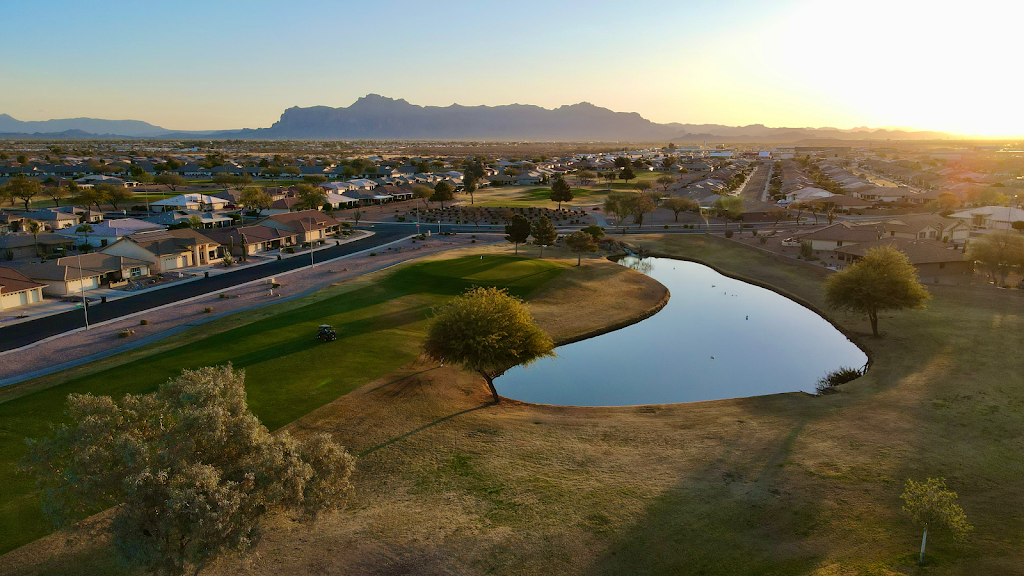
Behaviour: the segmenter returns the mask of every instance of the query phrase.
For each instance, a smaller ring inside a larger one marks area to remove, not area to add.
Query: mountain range
[[[443,107],[414,105],[404,100],[372,94],[360,98],[348,107],[295,107],[285,110],[278,121],[268,128],[212,131],[174,131],[137,120],[106,120],[87,118],[23,122],[0,113],[0,138],[66,139],[101,138],[187,139],[194,138],[227,139],[442,140],[537,141],[669,141],[678,143],[721,142],[762,142],[793,143],[811,140],[928,140],[950,138],[948,134],[938,132],[858,128],[846,130],[831,128],[773,128],[758,124],[739,126],[712,124],[655,123],[634,112],[617,112],[585,102],[548,109],[533,105],[465,106],[455,104]]]

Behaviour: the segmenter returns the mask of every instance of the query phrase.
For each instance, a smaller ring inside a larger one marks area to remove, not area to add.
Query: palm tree
[[[76,228],[76,233],[84,234],[85,238],[84,242],[87,247],[88,245],[88,234],[94,231],[91,225],[87,223],[84,223]]]
[[[38,222],[34,220],[30,220],[26,226],[27,231],[33,235],[36,254],[39,255],[38,240],[38,236],[43,230],[42,226]]]

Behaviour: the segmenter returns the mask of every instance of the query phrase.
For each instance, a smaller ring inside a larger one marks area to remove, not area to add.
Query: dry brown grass
[[[824,398],[790,394],[700,403],[620,408],[542,407],[509,401],[493,406],[481,380],[470,374],[417,362],[367,385],[288,426],[296,435],[326,429],[361,456],[351,508],[308,527],[280,517],[274,521],[253,562],[227,559],[210,571],[217,574],[601,574],[913,574],[914,550],[920,536],[900,512],[898,497],[906,477],[947,476],[976,529],[973,539],[961,548],[939,533],[930,539],[931,574],[1020,574],[1024,461],[1024,391],[1017,383],[1022,372],[1022,300],[1017,293],[937,287],[928,311],[890,315],[882,324],[891,333],[882,340],[864,339],[875,362],[869,375]],[[633,278],[606,278],[606,271],[595,267],[566,278],[559,289],[539,294],[533,304],[538,319],[555,332],[568,336],[614,318],[593,306],[632,306]],[[644,240],[660,251],[707,261],[817,303],[821,274],[733,243],[693,237],[651,237]],[[54,553],[64,535],[57,534],[2,558],[8,568],[54,574],[73,564],[81,574],[110,570],[108,549],[89,540]],[[846,328],[863,334],[867,327],[861,318],[838,318]],[[602,292],[600,299],[585,296],[590,289]]]

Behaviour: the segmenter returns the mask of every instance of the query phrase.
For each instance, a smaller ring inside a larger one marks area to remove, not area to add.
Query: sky
[[[268,127],[290,106],[346,106],[370,92],[423,105],[467,105],[534,104],[549,108],[585,101],[619,111],[637,112],[652,121],[798,127],[912,127],[963,135],[1024,136],[1019,29],[1024,17],[1024,1],[834,1],[830,0],[613,2],[451,1],[174,1],[0,0],[5,22],[0,39],[0,111],[23,121],[76,117],[143,120],[169,129],[199,130]]]

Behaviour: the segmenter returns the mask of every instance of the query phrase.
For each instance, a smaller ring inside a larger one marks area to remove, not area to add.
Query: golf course
[[[44,435],[68,391],[116,394],[148,390],[183,367],[228,362],[245,369],[252,408],[272,429],[282,427],[298,437],[326,431],[359,457],[349,509],[322,517],[313,531],[284,515],[273,518],[252,559],[225,558],[208,568],[208,573],[579,574],[833,575],[858,574],[1024,574],[1021,552],[1024,536],[1024,391],[1020,376],[1024,371],[1024,300],[1020,293],[983,286],[931,286],[928,308],[880,315],[881,337],[873,338],[866,318],[837,314],[828,318],[852,336],[873,361],[867,374],[824,396],[795,393],[683,404],[589,408],[536,405],[508,400],[493,404],[482,377],[420,359],[418,347],[431,306],[473,284],[498,285],[526,299],[538,323],[560,342],[637,318],[667,296],[641,274],[596,258],[577,268],[569,254],[549,249],[545,261],[492,248],[461,251],[456,258],[421,262],[330,289],[299,303],[224,319],[183,342],[174,340],[68,375],[64,381],[36,383],[1,404],[3,477],[3,550],[26,544],[0,558],[0,573],[79,574],[126,573],[114,558],[102,513],[83,523],[77,537],[47,531],[28,480],[12,473],[24,437]],[[699,261],[822,309],[825,269],[715,237],[649,234],[630,238],[652,253]],[[940,530],[930,531],[925,566],[916,565],[922,532],[900,508],[904,482],[943,476],[975,529],[962,544]],[[321,322],[338,327],[339,341],[318,346],[313,335]],[[627,348],[621,361],[635,361]]]

